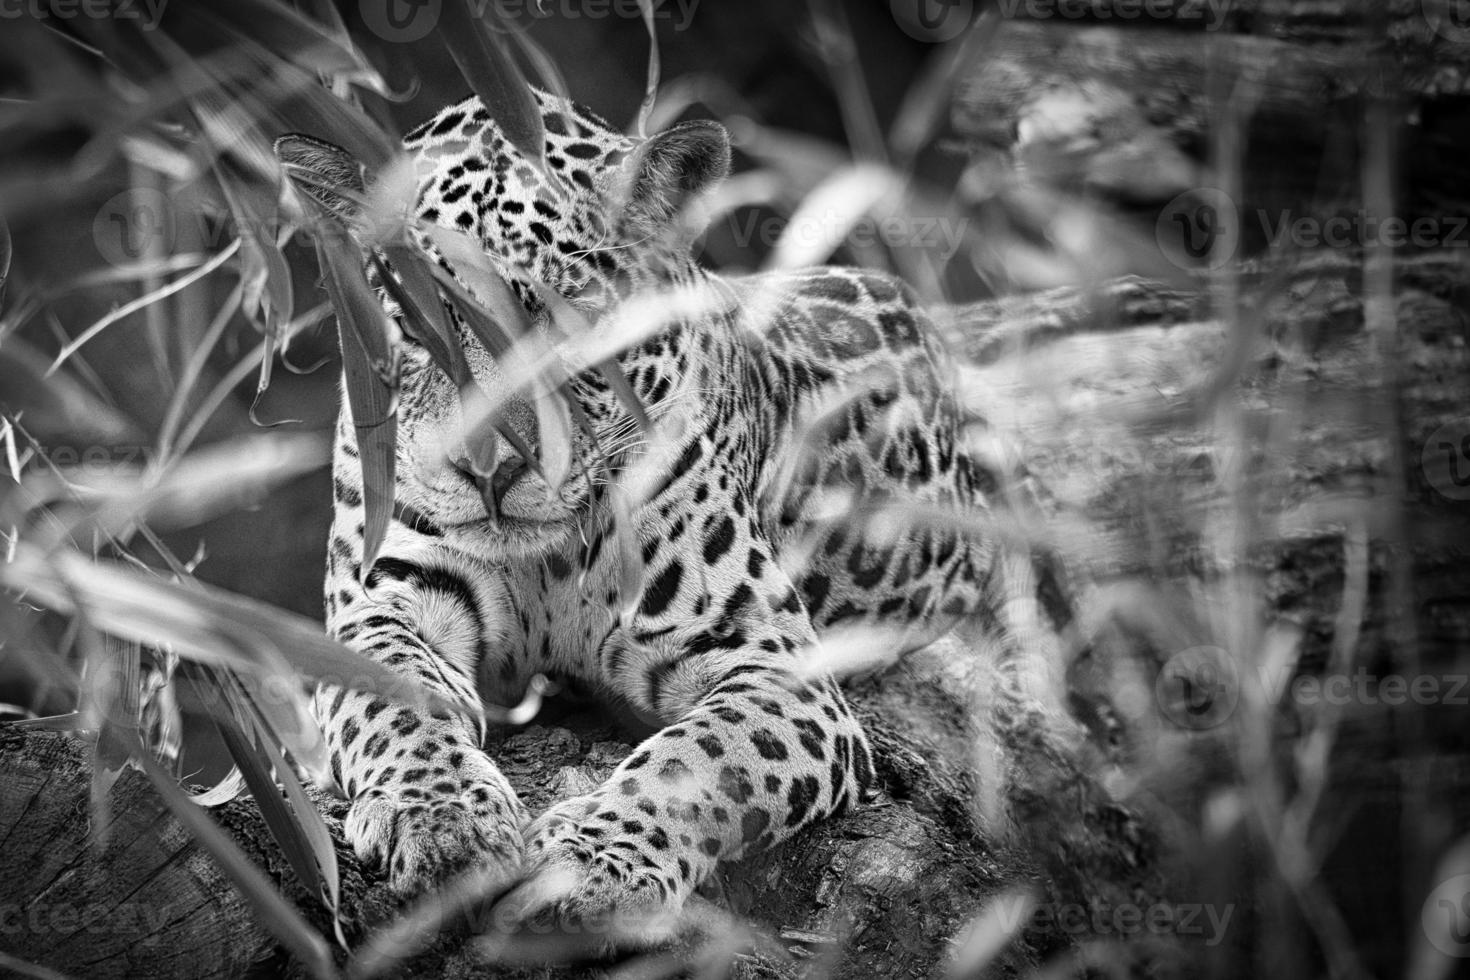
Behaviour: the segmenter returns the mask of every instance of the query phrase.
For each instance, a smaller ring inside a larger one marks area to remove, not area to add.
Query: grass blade
[[[125,747],[138,762],[168,808],[226,873],[255,912],[261,925],[295,956],[315,978],[334,978],[338,976],[328,945],[279,892],[270,880],[248,859],[239,846],[193,803],[179,786],[147,753],[134,736],[120,735]]]
[[[490,112],[496,123],[512,144],[539,169],[544,169],[544,130],[539,108],[529,86],[501,42],[501,36],[509,30],[494,22],[501,18],[494,5],[475,5],[469,0],[444,0],[438,35],[448,49],[459,70]]]
[[[395,483],[397,355],[389,341],[391,327],[364,277],[357,247],[341,236],[329,239],[318,237],[317,250],[328,293],[337,312],[348,405],[353,421],[362,470],[364,510],[364,549],[360,575],[365,579],[373,567],[391,520]]]
[[[0,564],[0,585],[59,612],[75,616],[81,602],[92,623],[102,631],[145,644],[170,645],[179,656],[204,664],[232,669],[265,683],[276,683],[279,677],[294,671],[307,680],[371,692],[412,705],[475,713],[478,706],[459,703],[424,689],[411,678],[373,661],[324,634],[317,622],[258,601],[196,584],[193,588],[152,577],[115,563],[95,562],[73,552],[46,553],[24,541],[17,546],[12,562]]]

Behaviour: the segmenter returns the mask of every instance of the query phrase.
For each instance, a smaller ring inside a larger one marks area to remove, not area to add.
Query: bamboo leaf
[[[364,509],[364,550],[360,573],[365,580],[384,541],[391,518],[395,487],[396,397],[398,378],[397,352],[389,339],[392,328],[363,275],[358,249],[347,238],[317,238],[318,259],[325,274],[325,284],[337,314],[348,405],[353,422],[362,469]]]
[[[266,203],[242,180],[233,177],[221,168],[216,168],[216,178],[231,213],[235,227],[242,239],[241,272],[244,306],[247,315],[259,314],[268,332],[276,333],[280,325],[289,322],[294,314],[293,282],[290,268],[281,249],[269,231],[276,226],[275,201]]]
[[[472,380],[470,372],[456,334],[445,313],[444,304],[422,251],[403,245],[386,245],[382,250],[387,259],[387,264],[375,256],[376,269],[386,291],[402,312],[405,332],[427,349],[435,362],[460,389]]]
[[[181,657],[208,665],[230,668],[266,685],[294,672],[311,681],[371,692],[411,705],[477,713],[479,706],[456,702],[427,690],[412,679],[362,655],[324,634],[319,623],[270,605],[198,584],[188,587],[153,577],[115,563],[95,562],[73,552],[48,553],[23,541],[9,563],[0,564],[0,585],[59,612],[74,616],[82,602],[93,626],[107,633],[146,644],[168,645]]]
[[[162,470],[135,464],[93,465],[62,469],[60,474],[41,470],[26,479],[27,494],[36,505],[80,497],[88,504],[88,512],[73,534],[84,528],[112,535],[143,520],[158,528],[197,526],[216,515],[256,503],[271,486],[323,467],[330,455],[327,440],[316,433],[242,436],[187,455]]]
[[[901,200],[904,193],[904,181],[888,168],[872,164],[859,164],[841,168],[805,197],[780,237],[767,264],[768,269],[793,269],[822,263],[839,246],[862,218],[883,206],[892,206]]]
[[[47,376],[48,358],[18,335],[7,334],[0,348],[0,413],[13,417],[24,411],[28,431],[42,441],[57,437],[92,442],[135,442],[143,438],[133,424],[113,408],[96,397],[67,373],[61,372]]]
[[[639,110],[637,119],[636,134],[641,138],[646,138],[648,121],[657,100],[661,71],[661,64],[655,17],[655,5],[653,0],[637,0],[649,40],[649,51],[644,95]]]
[[[524,306],[504,277],[493,265],[480,245],[464,233],[438,226],[424,226],[425,233],[454,268],[455,274],[481,302],[497,322],[508,327],[513,337],[522,337],[531,331],[531,322]],[[488,344],[487,348],[494,356],[504,352]]]
[[[215,729],[219,734],[257,804],[268,829],[298,878],[314,896],[325,895],[320,871],[298,824],[298,817],[287,804],[267,762],[262,760],[263,749],[269,740],[248,737],[228,710],[221,710],[211,717]]]
[[[515,342],[495,320],[476,297],[471,294],[451,273],[435,265],[430,268],[435,278],[445,290],[451,304],[464,321],[466,326],[492,357],[502,356]]]
[[[288,765],[278,746],[285,743],[261,712],[262,700],[249,695],[234,676],[224,671],[210,671],[207,676],[228,701],[228,707],[209,715],[226,744],[239,773],[260,805],[265,822],[301,881],[322,900],[335,917],[341,900],[335,846],[320,814],[305,793],[293,767]],[[196,689],[204,682],[190,678]]]
[[[8,279],[12,255],[12,241],[8,227],[2,215],[0,215],[0,309],[3,309],[5,287]]]
[[[462,74],[512,145],[539,169],[544,169],[544,128],[539,108],[529,86],[502,44],[501,38],[508,28],[496,23],[501,15],[494,5],[480,6],[469,0],[444,0],[438,33]]]
[[[122,735],[123,744],[139,763],[168,808],[208,853],[212,855],[254,910],[259,922],[317,978],[334,978],[338,976],[329,948],[322,936],[311,927],[231,839],[193,803],[172,778],[149,756],[134,736]]]
[[[340,879],[334,842],[319,811],[307,796],[295,771],[286,761],[267,730],[258,741],[266,753],[296,817],[296,824],[320,872],[321,896],[327,908],[333,913],[334,929],[339,945],[346,948],[340,920]],[[256,721],[259,726],[265,720],[257,716]]]
[[[231,676],[231,689],[252,711],[275,744],[283,746],[290,751],[295,762],[314,779],[325,780],[330,774],[328,753],[323,734],[310,710],[308,696],[303,685],[291,678],[277,678],[277,682],[267,687],[256,687],[253,692],[245,689],[238,679]]]
[[[214,786],[200,793],[190,793],[189,798],[196,804],[203,807],[212,807],[222,805],[235,799],[245,790],[245,785],[238,767],[232,765],[230,771]]]
[[[614,358],[609,357],[598,360],[594,368],[604,380],[639,427],[646,432],[652,428],[644,406]],[[592,336],[593,327],[584,315],[553,290],[544,286],[538,290],[538,296],[546,306],[554,322],[563,335],[584,340]]]
[[[573,460],[571,420],[567,401],[554,389],[545,392],[538,400],[536,411],[541,466],[543,471],[543,479],[552,494],[556,494],[565,482],[571,470]]]

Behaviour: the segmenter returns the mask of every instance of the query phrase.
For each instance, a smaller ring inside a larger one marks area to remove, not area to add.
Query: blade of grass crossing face
[[[641,429],[646,432],[651,430],[651,424],[642,401],[637,395],[615,359],[607,358],[597,362],[594,368],[613,392]],[[585,338],[591,334],[593,327],[585,317],[562,297],[549,288],[544,286],[538,290],[538,296],[548,309],[553,321],[565,336],[573,338]]]
[[[363,274],[356,246],[341,237],[317,240],[317,249],[327,289],[337,313],[347,397],[362,467],[364,511],[364,553],[359,575],[366,580],[384,540],[391,517],[394,495],[396,422],[397,353],[390,344],[387,321]]]
[[[511,337],[523,337],[531,328],[529,315],[509,283],[487,258],[482,247],[467,235],[450,229],[436,226],[424,226],[424,230],[435,245],[454,268],[456,277],[463,282],[498,323],[508,327]],[[502,352],[488,347],[494,356]]]
[[[511,347],[514,341],[501,327],[479,301],[450,273],[434,265],[430,270],[444,290],[455,311],[459,314],[465,325],[493,357],[500,357]]]
[[[389,297],[400,308],[404,333],[414,341],[427,349],[435,363],[458,387],[469,380],[469,370],[451,327],[443,313],[443,308],[433,281],[414,260],[412,251],[402,246],[384,250],[393,264],[392,268],[376,254],[373,260],[378,277]]]
[[[570,474],[572,463],[572,432],[568,401],[560,393],[560,389],[547,389],[544,384],[539,386],[542,390],[536,409],[541,464],[543,469],[543,479],[550,493],[556,494]]]

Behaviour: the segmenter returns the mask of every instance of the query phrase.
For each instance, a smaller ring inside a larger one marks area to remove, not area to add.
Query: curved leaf
[[[362,269],[360,253],[355,244],[342,236],[318,236],[317,249],[326,287],[337,315],[348,406],[353,422],[362,471],[364,510],[364,550],[360,574],[367,577],[385,538],[391,518],[395,487],[396,398],[398,378],[397,352],[390,338],[391,325],[369,286]]]

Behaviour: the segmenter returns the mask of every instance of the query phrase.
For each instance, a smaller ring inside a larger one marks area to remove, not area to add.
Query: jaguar
[[[572,432],[574,462],[560,481],[500,439],[492,480],[475,463],[461,391],[407,328],[403,332],[393,522],[370,568],[364,569],[364,500],[356,420],[345,402],[337,423],[325,599],[327,629],[341,641],[449,697],[514,705],[541,674],[627,709],[654,729],[597,789],[531,815],[485,749],[482,724],[368,692],[324,687],[314,697],[334,777],[351,802],[345,831],[360,858],[409,895],[467,869],[489,869],[518,884],[503,901],[520,914],[594,915],[621,908],[675,914],[719,863],[764,850],[870,798],[875,781],[872,750],[822,652],[834,636],[874,630],[894,657],[928,642],[962,619],[983,623],[1044,698],[1058,699],[1056,636],[1066,617],[1031,557],[981,531],[1008,477],[973,448],[955,392],[954,360],[911,288],[892,274],[838,266],[720,277],[695,260],[698,206],[731,169],[731,138],[718,122],[686,121],[650,137],[626,136],[580,105],[537,90],[544,145],[535,160],[477,97],[448,107],[405,137],[417,191],[416,221],[465,235],[513,290],[534,328],[554,347],[557,305],[573,308],[594,331],[631,330],[614,364],[647,412],[643,421],[609,374],[578,363],[566,389],[589,424]],[[276,144],[291,172],[370,188],[377,179],[337,146],[293,135]],[[514,381],[452,308],[453,325],[476,384],[491,393]],[[528,448],[540,445],[530,397],[505,399],[504,417]],[[475,279],[443,253],[434,256],[473,292]]]

